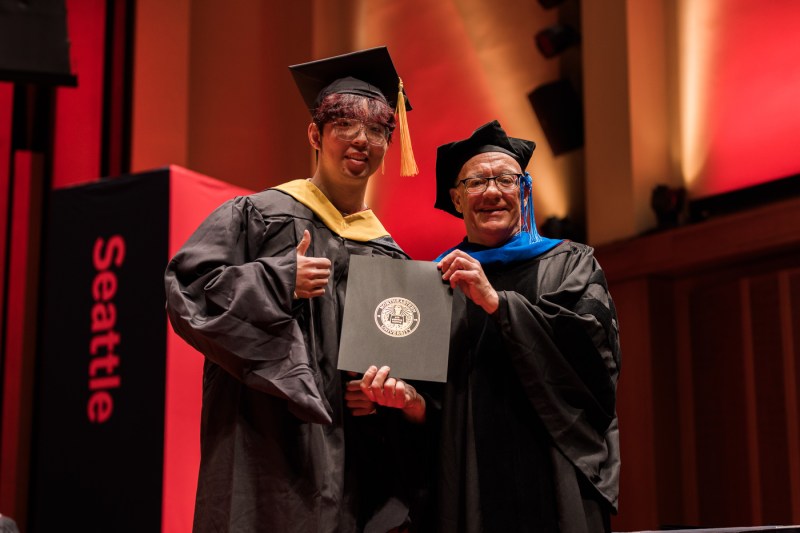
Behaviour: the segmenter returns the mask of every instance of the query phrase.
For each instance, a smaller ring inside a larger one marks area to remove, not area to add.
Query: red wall
[[[800,3],[790,0],[755,2],[748,0],[709,1],[713,18],[707,21],[705,40],[706,64],[698,65],[704,72],[706,83],[698,87],[708,106],[699,110],[701,123],[707,132],[707,153],[701,173],[690,189],[692,197],[705,197],[800,173],[800,67],[800,41],[797,37],[797,29],[800,25]],[[701,50],[688,51],[696,54]]]
[[[58,88],[56,94],[56,113],[54,130],[53,187],[57,188],[98,179],[100,175],[101,153],[101,130],[103,103],[103,87],[106,4],[104,0],[66,0],[72,71],[78,77],[78,86]]]

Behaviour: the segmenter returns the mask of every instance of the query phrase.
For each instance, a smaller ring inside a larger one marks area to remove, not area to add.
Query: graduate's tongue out
[[[367,159],[367,155],[362,153],[350,153],[345,156],[345,159],[348,170],[354,173],[361,173],[366,169],[368,164]]]

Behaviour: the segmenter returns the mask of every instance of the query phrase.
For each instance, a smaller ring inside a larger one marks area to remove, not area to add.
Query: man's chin
[[[498,246],[506,242],[518,232],[518,227],[512,227],[507,223],[487,223],[479,226],[474,234],[474,238],[468,239],[473,242],[478,242],[488,246]]]
[[[369,169],[363,169],[359,172],[355,172],[351,169],[347,168],[343,172],[345,176],[357,181],[362,181],[367,179],[372,175],[369,173]]]

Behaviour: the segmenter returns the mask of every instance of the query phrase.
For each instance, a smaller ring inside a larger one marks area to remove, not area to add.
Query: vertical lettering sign
[[[116,349],[120,342],[120,336],[116,329],[116,306],[113,301],[117,291],[118,281],[115,271],[111,269],[112,265],[118,268],[123,265],[125,250],[125,241],[122,235],[114,235],[106,241],[101,236],[96,239],[93,249],[93,266],[96,272],[91,285],[93,300],[91,311],[91,326],[90,355],[88,376],[89,394],[87,413],[89,421],[97,423],[106,423],[112,415],[114,404],[111,391],[120,387],[119,360]]]
[[[44,239],[41,318],[39,325],[32,456],[30,531],[60,531],[70,522],[83,531],[158,531],[161,525],[166,347],[163,274],[168,259],[169,173],[167,169],[52,192]]]

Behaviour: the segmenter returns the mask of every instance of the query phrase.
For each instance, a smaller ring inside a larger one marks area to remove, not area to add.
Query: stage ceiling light
[[[539,31],[535,36],[535,41],[538,48],[544,57],[551,58],[559,54],[568,48],[580,42],[580,36],[577,31],[567,25],[557,24]]]

